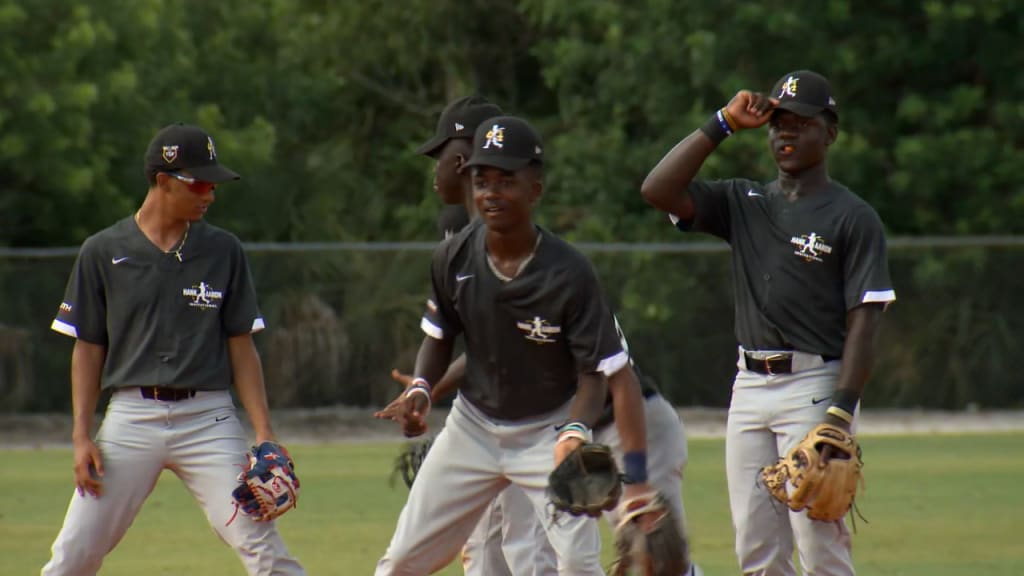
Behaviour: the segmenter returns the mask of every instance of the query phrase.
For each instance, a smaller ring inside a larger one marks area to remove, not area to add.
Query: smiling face
[[[818,165],[824,161],[829,146],[835,141],[838,131],[837,125],[823,114],[810,117],[801,116],[790,111],[780,109],[773,112],[769,125],[769,144],[776,163],[780,171],[794,176]]]
[[[157,185],[164,193],[167,204],[175,216],[183,220],[194,221],[202,219],[210,206],[215,200],[215,184],[198,180],[185,172],[179,171],[177,172],[161,172],[157,174]]]
[[[516,171],[512,172],[489,166],[475,166],[472,170],[472,179],[474,200],[479,213],[490,230],[501,232],[508,231],[531,221],[532,208],[541,195],[543,188],[540,177],[540,168],[533,166],[528,166]]]

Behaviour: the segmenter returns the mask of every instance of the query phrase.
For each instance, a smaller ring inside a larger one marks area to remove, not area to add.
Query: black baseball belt
[[[758,373],[767,375],[788,374],[793,372],[793,359],[794,353],[790,351],[778,352],[763,352],[749,351],[743,350],[744,362],[747,370]],[[840,359],[840,357],[821,355],[822,361],[827,362]]]
[[[175,388],[148,386],[139,388],[142,397],[148,399],[152,399],[160,401],[178,401],[194,397],[197,391],[193,388]]]

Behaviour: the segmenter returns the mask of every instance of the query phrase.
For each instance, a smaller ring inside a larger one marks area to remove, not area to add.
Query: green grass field
[[[1024,574],[1024,539],[1020,526],[1024,513],[1024,434],[993,435],[884,437],[863,437],[867,491],[860,500],[860,508],[871,524],[859,524],[853,548],[859,573],[870,576],[1019,576]],[[313,575],[369,575],[388,542],[407,493],[402,485],[390,486],[388,478],[398,444],[290,445],[304,485],[300,507],[278,521],[289,546]],[[125,538],[104,564],[103,575],[245,574],[233,553],[217,539],[187,492],[172,474],[166,472]],[[63,449],[2,451],[5,466],[0,471],[3,493],[0,514],[0,573],[7,575],[37,574],[61,525],[71,491],[70,450]],[[709,576],[736,574],[724,473],[722,440],[691,440],[685,494],[695,557]],[[441,574],[461,574],[454,565]]]

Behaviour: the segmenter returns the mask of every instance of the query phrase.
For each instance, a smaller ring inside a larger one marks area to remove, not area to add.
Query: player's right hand
[[[725,108],[738,129],[751,129],[761,127],[770,120],[772,110],[779,104],[779,100],[770,97],[764,94],[752,92],[748,90],[741,90],[732,98]]]
[[[408,394],[404,393],[398,405],[396,414],[394,419],[399,423],[402,429],[403,433],[406,437],[415,437],[424,434],[428,429],[426,418],[430,410],[430,402],[426,395],[421,393]]]
[[[104,472],[100,451],[93,441],[88,438],[73,440],[73,455],[75,484],[79,494],[84,496],[86,492],[97,498],[101,497],[103,490],[102,479]]]

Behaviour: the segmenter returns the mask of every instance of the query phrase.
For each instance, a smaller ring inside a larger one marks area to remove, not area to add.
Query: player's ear
[[[825,119],[826,133],[826,138],[825,143],[826,147],[831,146],[837,140],[839,131],[838,123],[838,119],[834,116],[826,112],[821,115]]]
[[[169,184],[172,177],[165,172],[157,172],[155,175],[155,185],[156,187],[169,192]]]
[[[827,127],[826,146],[830,146],[835,143],[838,137],[839,131],[838,125],[834,123],[830,123]]]
[[[542,197],[543,193],[543,181],[539,177],[531,181],[530,202],[531,206],[535,204]]]
[[[455,158],[455,174],[462,175],[467,173],[468,168],[466,164],[468,160],[467,157],[462,154],[457,154]]]

